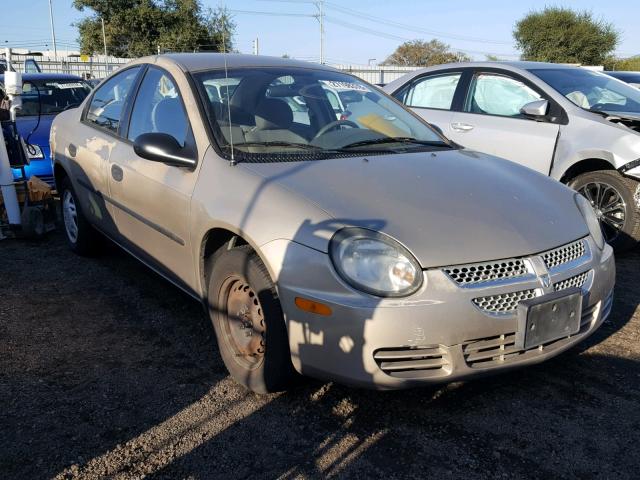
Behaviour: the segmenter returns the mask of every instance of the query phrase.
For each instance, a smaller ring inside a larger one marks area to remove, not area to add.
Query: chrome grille
[[[447,373],[446,369],[450,366],[450,362],[448,358],[447,350],[437,345],[428,346],[415,348],[411,347],[402,347],[390,349],[381,349],[374,352],[374,359],[382,371],[391,376],[399,377],[434,376],[443,375]]]
[[[554,284],[555,291],[559,291],[567,289],[573,287],[582,287],[585,283],[588,277],[589,272],[583,272],[583,273],[561,281]]]
[[[542,254],[543,259],[548,269],[550,269],[570,262],[580,258],[586,254],[585,240],[580,240],[549,251]]]
[[[520,291],[476,298],[473,299],[473,303],[485,313],[496,314],[506,314],[514,312],[521,301],[534,298],[536,297],[536,289],[529,289]]]
[[[444,272],[454,281],[458,284],[462,286],[509,278],[524,276],[528,273],[524,260],[518,259],[512,259],[503,261],[472,264],[443,268]]]

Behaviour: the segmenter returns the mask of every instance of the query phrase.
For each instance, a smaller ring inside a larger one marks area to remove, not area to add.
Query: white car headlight
[[[599,249],[604,248],[605,241],[601,226],[596,214],[590,202],[585,197],[578,193],[575,194],[575,199],[577,206],[585,220],[591,235]]]
[[[423,274],[419,264],[409,251],[392,238],[384,234],[361,228],[346,228],[337,232],[330,241],[330,256],[334,266],[341,277],[354,288],[380,297],[394,297],[407,296],[417,291],[421,287],[423,280]]]

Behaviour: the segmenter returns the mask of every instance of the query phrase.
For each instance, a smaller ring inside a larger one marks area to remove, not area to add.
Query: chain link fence
[[[77,75],[86,78],[103,78],[132,59],[100,56],[93,57],[77,56],[70,56],[56,59],[47,57],[13,54],[11,58],[12,66],[19,71],[34,71],[33,60],[37,62],[42,72],[49,73],[64,73]],[[407,73],[414,71],[421,67],[401,66],[381,66],[338,64],[333,64],[332,67],[352,74],[370,83],[377,84],[386,84],[398,78]]]
[[[350,73],[370,83],[384,85],[410,72],[420,69],[423,67],[401,66],[373,66],[359,65],[333,64],[331,66],[345,72]]]
[[[11,54],[11,63],[15,70],[25,72],[37,72],[33,61],[35,61],[43,73],[62,73],[76,75],[85,78],[94,78],[98,79],[103,78],[131,60],[131,59],[101,56],[97,57],[72,56],[55,59],[50,57],[32,56],[27,55]]]

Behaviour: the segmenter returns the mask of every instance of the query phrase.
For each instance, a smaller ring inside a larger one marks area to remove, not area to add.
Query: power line
[[[419,33],[423,33],[437,37],[448,38],[458,40],[500,45],[512,45],[512,42],[508,42],[475,37],[466,36],[441,32],[422,28],[382,18],[356,10],[338,5],[328,0],[326,4],[332,8],[346,14],[366,19],[371,21],[406,30],[414,31]]]
[[[314,14],[285,13],[281,12],[250,11],[248,10],[229,10],[230,13],[239,14],[263,15],[270,16],[279,16],[302,17],[310,17],[315,18],[318,16]]]
[[[322,8],[323,4],[339,12],[364,18],[365,20],[397,28],[416,31],[432,35],[449,36],[458,40],[471,41],[500,44],[510,44],[507,42],[500,42],[492,40],[469,37],[458,35],[450,35],[424,29],[376,17],[356,10],[341,6],[329,1],[321,0],[257,0],[262,1],[306,5],[307,4],[312,4],[319,8],[319,14],[315,15],[296,13],[272,12],[240,10],[231,12],[251,14],[275,16],[292,16],[313,17],[318,19],[321,24],[321,59],[324,59],[324,28],[323,24],[324,20],[337,25],[364,33],[398,41],[405,42],[414,40],[406,37],[356,24],[333,17],[327,17]],[[470,54],[493,55],[504,57],[519,57],[518,54],[499,53],[477,50],[452,48],[457,51]]]
[[[328,22],[343,26],[343,27],[377,36],[404,42],[411,41],[411,39],[373,29],[341,20],[331,17],[325,17]],[[513,57],[519,55],[513,54],[499,53],[483,51],[453,48],[454,50],[465,53],[474,54],[480,54],[485,55],[490,54],[505,57]]]

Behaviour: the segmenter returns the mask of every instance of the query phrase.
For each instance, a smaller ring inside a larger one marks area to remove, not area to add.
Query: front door
[[[171,135],[184,148],[196,148],[184,105],[177,86],[172,78],[166,71],[153,66],[148,68],[142,81],[132,109],[126,139],[118,144],[111,154],[108,171],[112,201],[117,209],[116,222],[120,236],[145,260],[150,261],[165,274],[186,285],[193,285],[193,263],[190,251],[189,218],[190,201],[197,174],[194,170],[143,159],[134,152],[133,144],[138,135],[155,132]]]
[[[446,134],[454,141],[470,149],[504,158],[536,170],[545,175],[549,174],[559,130],[559,124],[551,121],[538,121],[524,117],[519,111],[525,104],[543,99],[541,94],[521,81],[506,75],[491,72],[487,73],[478,72],[472,78],[462,111],[453,113]]]

